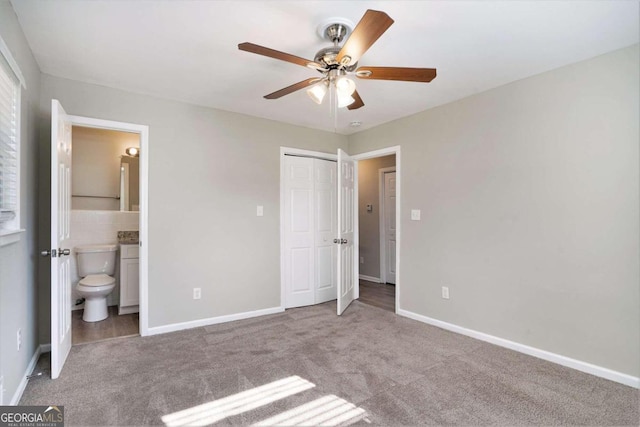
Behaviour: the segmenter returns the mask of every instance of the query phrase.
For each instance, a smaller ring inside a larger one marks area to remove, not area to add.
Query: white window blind
[[[18,208],[18,147],[20,82],[5,58],[0,53],[0,229],[2,224],[13,220],[16,216]]]

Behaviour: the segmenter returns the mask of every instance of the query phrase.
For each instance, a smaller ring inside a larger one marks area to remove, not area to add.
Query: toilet
[[[83,278],[77,284],[76,289],[81,296],[85,298],[83,318],[84,322],[95,322],[103,320],[108,317],[107,303],[107,296],[112,292],[115,287],[115,279],[113,276],[115,272],[116,257],[117,245],[113,244],[107,245],[84,245],[75,247],[78,275]]]

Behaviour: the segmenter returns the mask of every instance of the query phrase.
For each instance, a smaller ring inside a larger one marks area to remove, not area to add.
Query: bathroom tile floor
[[[74,345],[105,340],[106,339],[139,334],[139,314],[135,313],[123,315],[118,315],[118,306],[108,306],[109,313],[109,317],[103,321],[95,322],[85,322],[82,320],[83,310],[78,310],[72,311],[72,344]]]

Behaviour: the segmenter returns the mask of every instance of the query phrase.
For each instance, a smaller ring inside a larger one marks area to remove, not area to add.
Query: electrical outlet
[[[17,331],[17,351],[19,351],[21,350],[22,342],[22,333],[20,327]]]
[[[360,264],[364,264],[365,260],[364,262],[364,257],[360,257]]]
[[[411,210],[411,220],[415,221],[419,221],[421,218],[421,210],[416,209],[412,209],[414,210]]]
[[[264,215],[264,210],[263,206],[259,205],[258,204],[256,213],[259,217]]]
[[[442,298],[445,299],[449,299],[449,288],[444,286],[442,288]]]
[[[193,298],[194,300],[201,299],[201,288],[194,288],[193,291]]]

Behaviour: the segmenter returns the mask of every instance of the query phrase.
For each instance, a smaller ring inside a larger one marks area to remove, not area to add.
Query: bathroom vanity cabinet
[[[124,314],[135,313],[139,311],[139,245],[137,244],[120,244],[120,295],[119,314]]]

